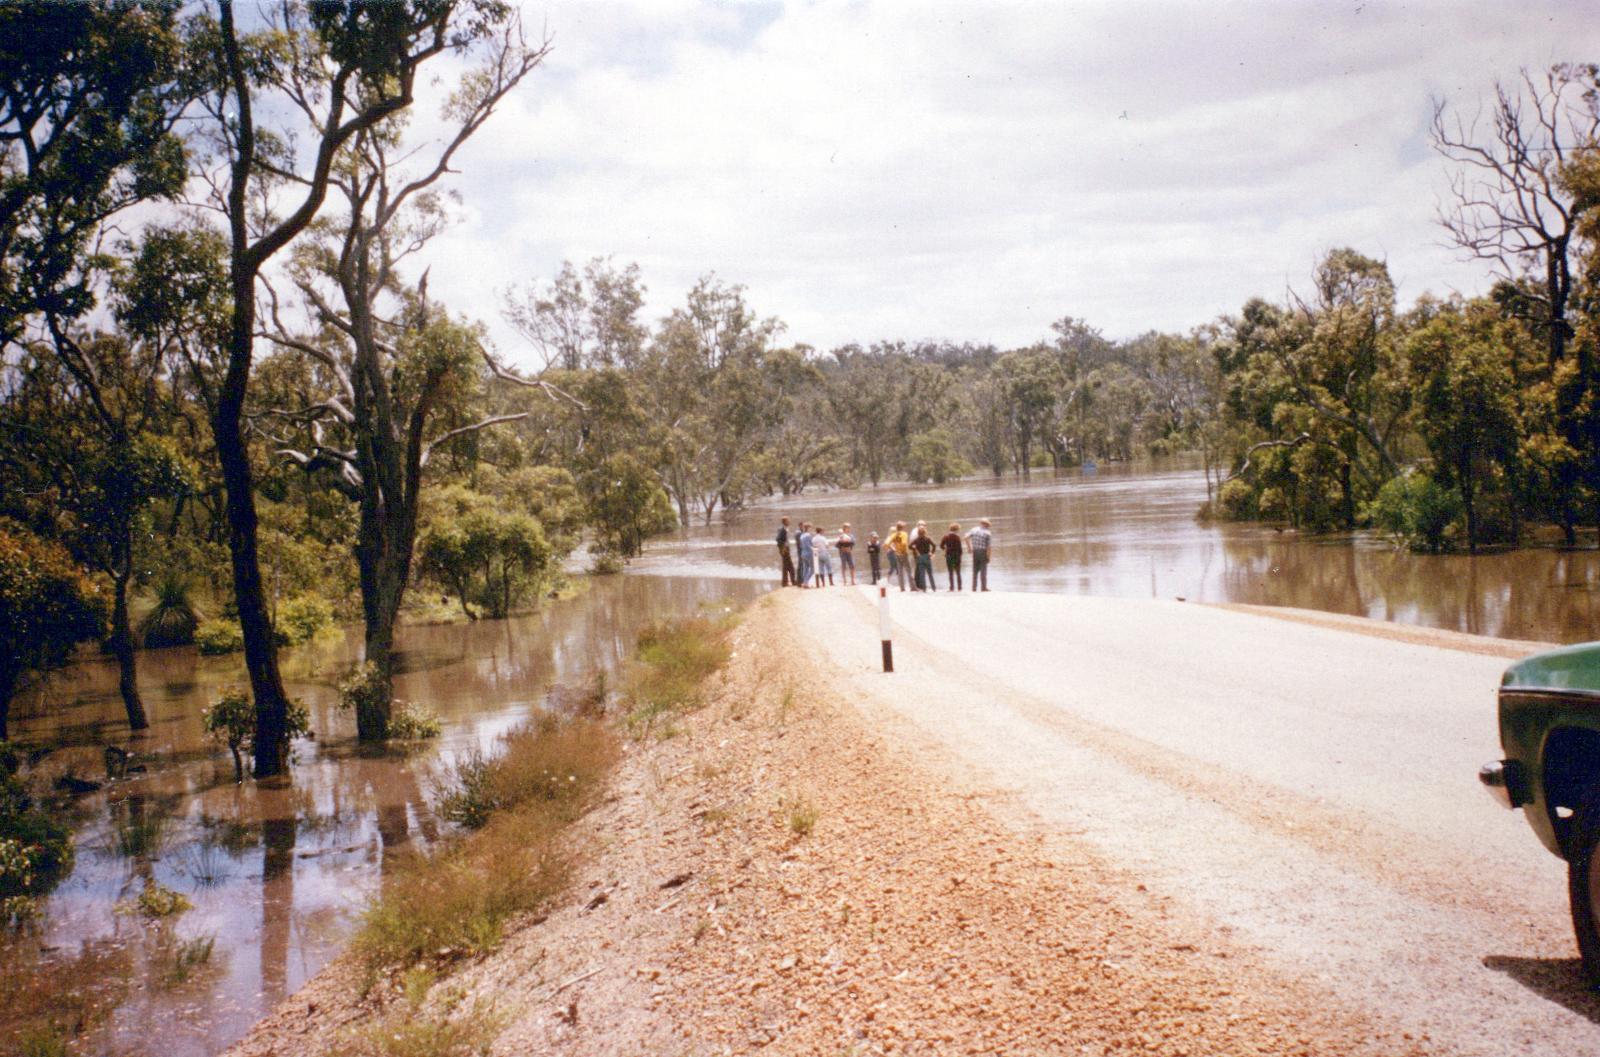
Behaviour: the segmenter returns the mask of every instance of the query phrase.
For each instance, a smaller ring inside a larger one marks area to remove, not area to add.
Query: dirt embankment
[[[787,592],[758,602],[735,635],[735,655],[705,708],[640,741],[621,768],[612,798],[578,826],[589,853],[570,896],[544,920],[522,924],[499,952],[436,985],[428,1006],[497,1019],[496,1054],[951,1054],[1396,1055],[1430,1053],[1430,1043],[1331,1004],[1326,996],[1274,974],[1212,923],[1152,892],[1061,832],[1019,829],[1016,811],[994,811],[996,794],[962,787],[911,731],[863,715],[842,692],[843,681],[791,632],[804,599]],[[338,1053],[347,1032],[371,1012],[354,995],[354,970],[336,964],[230,1052],[238,1055]]]

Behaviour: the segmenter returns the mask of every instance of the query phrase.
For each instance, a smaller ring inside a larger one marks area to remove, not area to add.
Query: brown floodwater
[[[36,926],[0,939],[0,984],[14,995],[36,985],[55,1005],[83,1006],[94,1023],[79,1052],[205,1057],[224,1048],[341,950],[392,849],[427,845],[442,829],[432,812],[432,775],[460,753],[479,747],[543,706],[551,684],[573,684],[623,661],[644,623],[711,605],[740,605],[777,583],[773,535],[779,515],[883,534],[896,519],[926,519],[939,536],[948,522],[991,518],[996,542],[990,582],[994,589],[1288,605],[1506,637],[1570,642],[1600,637],[1600,552],[1535,549],[1473,557],[1410,555],[1373,536],[1304,539],[1263,526],[1195,522],[1205,485],[1199,471],[1180,465],[1037,473],[1031,481],[974,479],[940,487],[890,486],[777,500],[657,543],[624,576],[598,579],[580,596],[510,620],[409,628],[402,633],[398,697],[431,705],[444,719],[444,736],[411,753],[368,754],[355,744],[352,718],[338,710],[333,685],[360,655],[353,629],[283,654],[291,691],[309,704],[318,740],[300,743],[291,787],[235,785],[228,755],[203,741],[198,711],[224,689],[244,681],[238,657],[199,658],[191,648],[142,653],[141,683],[153,725],[145,737],[128,738],[111,664],[87,658],[15,706],[14,737],[24,746],[57,746],[37,764],[36,779],[67,773],[102,779],[104,744],[131,747],[149,768],[64,806],[76,829],[77,866],[46,901]],[[195,907],[160,925],[114,910],[153,880],[184,894]],[[182,952],[210,938],[211,957],[187,973],[179,970]]]
[[[339,952],[393,849],[427,844],[440,832],[429,798],[433,774],[459,753],[483,746],[545,704],[552,684],[574,685],[625,660],[645,623],[709,606],[742,605],[763,590],[757,582],[620,576],[596,579],[578,596],[508,620],[406,628],[401,634],[397,697],[431,705],[443,719],[444,735],[414,752],[370,754],[355,743],[353,718],[339,709],[334,686],[360,655],[360,635],[352,628],[283,654],[288,690],[308,704],[317,740],[297,743],[292,785],[280,788],[236,784],[229,754],[204,742],[198,712],[224,689],[244,682],[239,657],[204,658],[188,647],[140,654],[141,689],[153,725],[143,737],[129,739],[112,664],[97,658],[80,662],[13,707],[12,738],[23,747],[58,746],[39,761],[30,780],[47,782],[62,774],[104,780],[103,745],[131,748],[149,769],[72,800],[66,809],[75,827],[76,867],[43,902],[43,916],[32,927],[0,938],[0,1009],[15,1008],[30,989],[56,1009],[83,1006],[94,1025],[75,1050],[87,1054],[201,1057],[221,1051]],[[158,924],[118,909],[153,881],[184,894],[194,908]],[[185,973],[180,954],[211,939],[210,958]],[[0,1052],[9,1052],[7,1025],[0,1023]]]
[[[777,581],[778,564],[772,538],[780,515],[823,523],[831,534],[847,521],[860,541],[873,529],[885,537],[895,520],[926,520],[937,539],[952,520],[969,529],[981,516],[991,519],[995,540],[989,586],[997,590],[1166,598],[1300,607],[1492,636],[1566,643],[1600,638],[1600,553],[1591,548],[1571,551],[1540,547],[1477,556],[1411,554],[1372,534],[1306,538],[1265,525],[1197,522],[1194,515],[1205,499],[1204,476],[1188,464],[1107,467],[1094,471],[1036,471],[1031,480],[975,478],[940,487],[895,485],[793,497],[747,509],[726,522],[697,527],[675,542],[656,546],[635,568],[636,572]],[[940,589],[945,586],[943,563],[936,558]],[[856,550],[864,574],[865,550]]]

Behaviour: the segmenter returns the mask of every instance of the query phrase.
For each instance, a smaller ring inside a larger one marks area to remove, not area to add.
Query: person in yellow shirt
[[[886,545],[890,555],[890,579],[898,579],[899,589],[903,592],[907,590],[908,568],[910,561],[910,542],[905,522],[896,522],[894,531],[890,534]]]

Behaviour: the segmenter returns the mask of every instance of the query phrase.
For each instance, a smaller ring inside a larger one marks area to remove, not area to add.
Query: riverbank
[[[609,800],[577,824],[586,854],[569,897],[514,930],[498,953],[461,968],[417,1012],[489,1025],[494,1054],[946,1053],[1387,1054],[1459,1052],[1406,1015],[1329,989],[1316,974],[1293,970],[1201,900],[1183,898],[1085,833],[1038,810],[1028,792],[1030,761],[1017,757],[1018,774],[999,783],[920,720],[957,716],[990,733],[979,750],[1001,765],[1019,733],[981,677],[950,671],[926,628],[967,627],[986,644],[1002,611],[1042,624],[1028,606],[1054,606],[1074,619],[1105,623],[1104,600],[900,597],[902,671],[890,680],[876,673],[876,652],[871,602],[857,591],[783,592],[756,603],[734,637],[732,663],[710,683],[710,704],[639,739],[621,765]],[[343,959],[312,981],[229,1053],[240,1056],[332,1053],[378,1011],[360,996],[358,969]],[[1267,641],[1344,633],[1210,610]],[[1002,619],[997,632],[1060,679],[1078,672],[1070,656],[1036,657]],[[1131,751],[1101,730],[1098,749]],[[1382,643],[1370,649],[1419,650],[1413,643]],[[1192,780],[1206,781],[1208,768],[1196,762]]]

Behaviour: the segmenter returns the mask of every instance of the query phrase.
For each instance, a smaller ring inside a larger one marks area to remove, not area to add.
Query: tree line
[[[468,617],[505,615],[548,586],[583,540],[603,569],[637,555],[652,535],[730,513],[766,495],[1033,470],[1194,450],[1203,456],[1211,515],[1282,520],[1313,531],[1377,524],[1424,548],[1515,542],[1536,524],[1556,524],[1570,542],[1596,521],[1595,316],[1595,69],[1570,66],[1499,90],[1500,109],[1486,137],[1439,108],[1435,141],[1464,175],[1447,221],[1456,240],[1504,273],[1486,298],[1426,298],[1401,311],[1385,263],[1342,248],[1316,262],[1307,287],[1183,333],[1110,340],[1086,321],[1065,315],[1028,346],[889,341],[814,350],[750,304],[744,287],[708,273],[661,320],[647,320],[641,270],[600,257],[504,292],[504,314],[538,363],[518,370],[494,351],[483,327],[430,296],[424,251],[451,220],[456,155],[546,58],[549,43],[527,38],[515,8],[495,0],[283,3],[240,21],[230,1],[125,0],[86,5],[6,0],[0,12],[0,739],[10,700],[31,675],[63,663],[76,642],[101,639],[117,662],[130,726],[144,727],[135,646],[185,642],[241,651],[249,683],[253,774],[282,774],[297,720],[278,671],[278,651],[336,614],[361,620],[366,661],[343,687],[363,740],[391,734],[394,635],[404,607],[448,604]],[[419,77],[444,60],[463,70],[426,137],[410,128]]]

